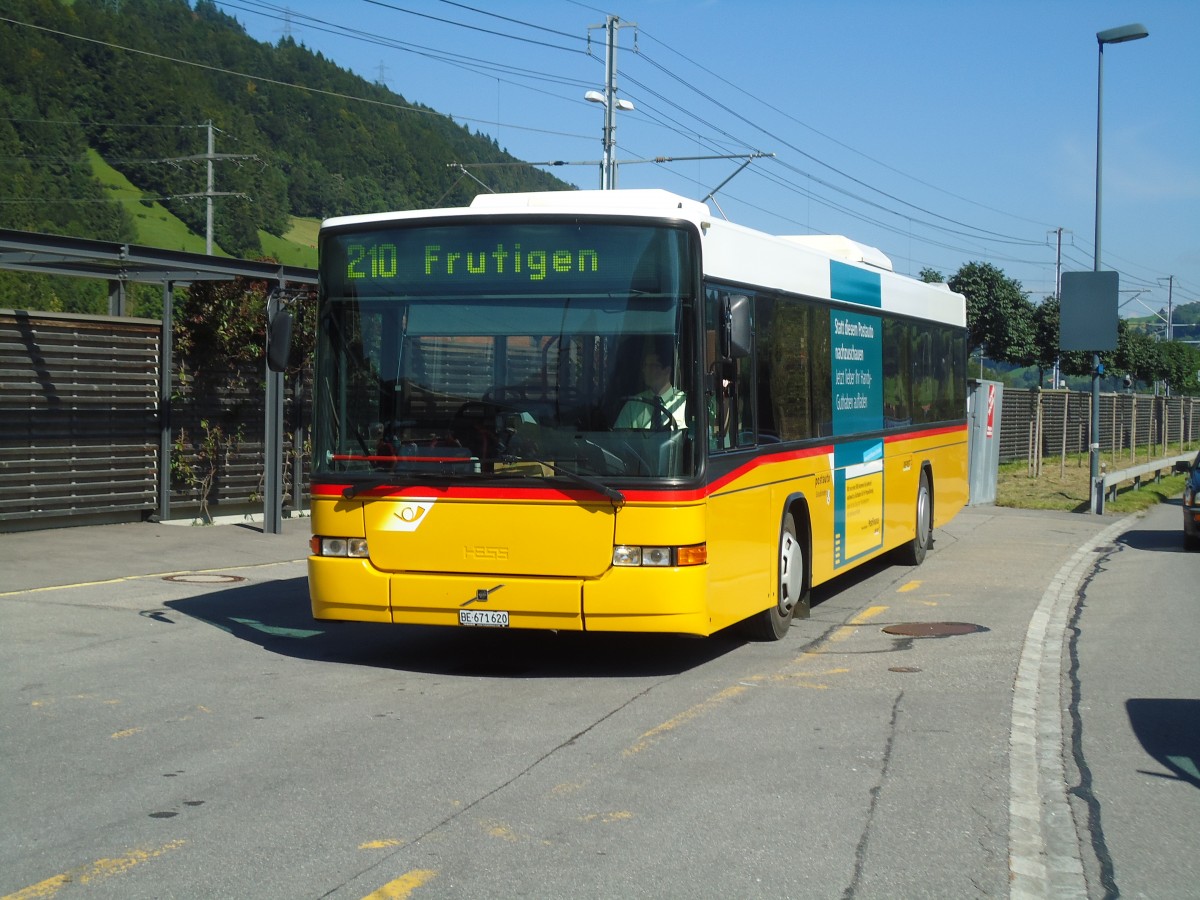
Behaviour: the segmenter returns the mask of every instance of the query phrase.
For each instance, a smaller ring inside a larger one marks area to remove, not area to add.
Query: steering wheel
[[[679,426],[672,413],[666,407],[657,394],[653,400],[640,395],[622,396],[623,405],[634,402],[643,404],[651,408],[650,422],[647,426],[629,429],[625,428],[612,430],[664,431],[669,432],[679,430]]]

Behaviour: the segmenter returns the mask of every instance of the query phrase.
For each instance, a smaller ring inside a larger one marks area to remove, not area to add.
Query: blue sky
[[[1135,22],[1147,26],[1149,38],[1104,49],[1102,265],[1121,272],[1123,315],[1144,315],[1167,305],[1169,275],[1176,305],[1200,300],[1200,4],[1194,0],[941,0],[811,0],[620,0],[612,7],[573,0],[340,0],[217,0],[253,37],[274,43],[286,33],[340,65],[490,136],[521,160],[587,162],[600,159],[603,110],[582,96],[604,85],[604,30],[605,15],[618,16],[617,92],[637,108],[616,114],[619,187],[657,187],[701,199],[734,172],[741,160],[695,160],[664,164],[632,162],[661,156],[688,157],[765,152],[776,157],[754,161],[715,196],[721,210],[733,221],[778,234],[838,233],[881,248],[902,273],[932,267],[949,276],[968,260],[991,262],[1019,281],[1035,300],[1053,292],[1059,228],[1064,272],[1093,268],[1098,54],[1095,32]],[[579,187],[598,187],[597,165],[557,167],[552,172]]]

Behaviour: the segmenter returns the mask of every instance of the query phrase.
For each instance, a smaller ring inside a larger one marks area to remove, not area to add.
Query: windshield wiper
[[[572,470],[561,467],[550,461],[538,458],[510,455],[506,455],[491,459],[477,460],[481,462],[499,462],[508,464],[521,463],[532,463],[546,467],[558,475],[573,481],[608,498],[616,510],[626,505],[626,497],[622,492],[593,478]],[[343,499],[352,499],[371,488],[396,483],[398,474],[411,477],[414,473],[405,472],[401,473],[389,472],[358,479],[352,484],[345,487],[342,492]],[[426,472],[425,475],[482,478],[492,477],[492,473],[470,473],[445,471],[441,473]]]
[[[385,475],[383,474],[357,480],[352,484],[344,488],[341,495],[345,499],[352,499],[361,493],[372,488],[395,482],[395,477],[390,473]]]
[[[532,463],[544,466],[556,474],[564,477],[603,495],[609,499],[615,509],[619,509],[626,504],[626,496],[619,490],[590,477],[573,470],[561,467],[550,461],[539,458],[511,455],[506,455],[497,458],[493,461],[509,464],[518,463]]]
[[[386,485],[395,485],[419,475],[425,477],[451,477],[460,478],[466,476],[477,477],[478,473],[471,472],[455,471],[452,467],[476,461],[464,457],[451,462],[421,459],[419,463],[423,466],[432,466],[439,465],[443,468],[438,472],[430,469],[385,471],[354,478],[353,483],[342,489],[342,498],[352,499],[367,490]]]

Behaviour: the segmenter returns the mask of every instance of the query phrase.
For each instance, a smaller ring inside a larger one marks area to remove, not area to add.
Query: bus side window
[[[704,314],[705,342],[704,354],[705,400],[708,422],[708,444],[710,449],[718,450],[730,448],[733,442],[733,401],[732,392],[734,373],[729,362],[720,358],[720,319],[724,292],[709,285],[705,292]]]
[[[736,433],[736,442],[738,446],[753,446],[756,442],[756,432],[754,422],[754,372],[751,358],[741,358],[733,361],[734,375],[734,393],[736,398],[734,413],[737,424]]]
[[[776,302],[773,296],[757,295],[754,314],[756,347],[755,360],[757,438],[759,443],[772,443],[780,440],[779,428],[776,422],[776,413],[772,392],[771,338],[772,334],[772,316]]]
[[[911,423],[911,397],[910,362],[912,337],[910,325],[902,320],[884,319],[883,359],[884,373],[884,407],[885,427],[903,426]]]
[[[755,376],[753,356],[727,360],[720,356],[720,318],[725,298],[735,292],[710,286],[705,296],[705,367],[709,422],[709,444],[711,449],[728,449],[755,445],[757,438],[754,415],[755,405]],[[755,305],[751,294],[751,316],[753,320]]]

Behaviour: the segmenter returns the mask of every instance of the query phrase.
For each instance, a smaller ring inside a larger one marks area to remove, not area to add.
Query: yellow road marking
[[[918,589],[924,583],[919,580],[914,580],[898,588],[897,593],[906,593]]]
[[[616,822],[629,820],[634,817],[633,813],[628,811],[614,811],[605,813],[592,813],[580,817],[580,821],[588,823],[596,821],[599,821],[605,824],[611,824]]]
[[[512,829],[503,823],[496,822],[486,823],[482,823],[490,836],[512,843],[516,843],[519,839]]]
[[[855,634],[858,626],[866,624],[871,620],[889,608],[886,606],[880,605],[867,608],[849,620],[847,624],[840,626],[831,633],[828,639],[828,643],[836,643],[846,640]],[[808,652],[816,655],[822,654],[822,649]]]
[[[401,845],[402,841],[395,839],[381,839],[379,840],[369,841],[359,845],[359,850],[380,849],[384,849]]]
[[[0,592],[0,598],[16,597],[21,595],[97,586],[111,585],[140,580],[159,579],[183,575],[198,575],[229,572],[270,567],[305,561],[305,556],[292,560],[201,570],[184,570],[126,576],[89,582],[83,582],[24,589],[15,591]]]
[[[112,733],[111,738],[115,740],[131,736],[143,730],[141,727],[135,727]]]
[[[766,676],[755,676],[756,680],[772,683],[780,683],[796,687],[819,690],[825,690],[829,688],[828,684],[812,680],[821,676],[847,674],[851,669],[842,667],[813,672],[795,671],[783,671]]]
[[[847,669],[831,669],[821,673],[780,673],[771,676],[755,675],[745,681],[727,688],[666,721],[641,735],[638,741],[623,751],[623,756],[628,758],[646,749],[667,733],[705,714],[730,699],[741,694],[748,688],[767,681],[783,681],[818,690],[827,689],[827,685],[816,683],[804,683],[803,679],[810,678],[820,674],[843,674]],[[865,624],[888,609],[884,604],[865,608],[845,625],[841,626],[830,635],[829,642],[844,640],[850,637],[859,625]],[[805,661],[805,657],[819,655],[821,651],[807,651],[794,664],[800,664]]]
[[[418,869],[409,872],[399,878],[388,883],[364,897],[363,900],[403,900],[411,895],[413,891],[429,882],[439,874],[437,870]]]
[[[883,605],[869,607],[850,620],[849,625],[853,626],[865,624],[871,619],[886,611],[888,607]]]
[[[177,840],[155,849],[129,851],[125,856],[117,858],[103,858],[44,880],[14,893],[6,895],[0,900],[38,900],[55,896],[64,886],[72,883],[87,884],[95,880],[121,874],[140,864],[184,845],[187,841]]]
[[[692,720],[745,691],[748,686],[739,684],[730,687],[684,711],[643,734],[636,743],[625,749],[622,756],[629,757],[635,755],[654,743],[665,734]]]

